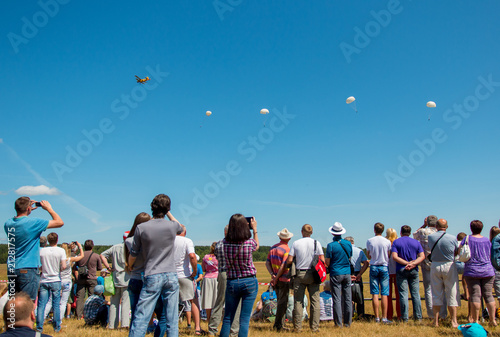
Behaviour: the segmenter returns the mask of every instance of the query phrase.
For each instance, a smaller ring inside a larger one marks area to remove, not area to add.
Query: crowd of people
[[[496,226],[490,229],[490,238],[482,237],[483,223],[477,219],[470,223],[471,235],[460,233],[457,237],[447,233],[448,222],[433,215],[426,217],[422,226],[413,232],[409,225],[402,226],[399,232],[380,223],[374,224],[374,236],[366,242],[366,252],[355,246],[353,236],[343,237],[347,230],[337,221],[328,229],[333,238],[324,251],[319,241],[312,238],[313,228],[309,223],[301,227],[301,238],[288,245],[294,235],[286,227],[276,234],[280,241],[271,247],[266,262],[266,268],[270,275],[270,287],[262,295],[256,309],[252,311],[258,292],[257,272],[251,255],[260,247],[256,219],[234,213],[224,231],[224,238],[212,244],[209,253],[201,258],[196,255],[193,241],[186,236],[187,230],[170,212],[170,197],[159,193],[151,203],[152,216],[144,212],[137,215],[130,230],[123,233],[123,240],[100,254],[93,252],[93,241],[63,243],[58,247],[59,235],[53,231],[43,238],[43,231],[62,227],[64,223],[48,201],[37,202],[27,197],[19,197],[15,203],[16,216],[6,221],[5,228],[9,243],[8,268],[9,287],[3,311],[8,336],[27,331],[42,333],[47,319],[52,311],[51,321],[55,332],[60,332],[62,319],[72,315],[86,324],[128,330],[129,336],[145,336],[147,332],[154,332],[154,336],[178,336],[180,315],[185,315],[188,329],[193,323],[195,335],[247,336],[251,319],[272,318],[274,331],[292,330],[300,332],[306,316],[312,333],[320,331],[320,322],[331,320],[337,327],[350,327],[353,319],[373,318],[376,323],[392,324],[395,319],[406,323],[410,318],[408,301],[411,294],[414,320],[422,320],[423,314],[419,289],[419,265],[422,273],[426,312],[436,326],[449,315],[452,327],[458,327],[457,308],[461,303],[459,274],[463,274],[464,299],[468,301],[468,322],[479,322],[482,298],[485,303],[491,325],[496,326],[496,307],[493,292],[500,298],[500,229]],[[363,274],[368,270],[374,316],[366,315],[363,292]],[[31,211],[39,207],[47,211],[53,220],[30,217]],[[324,277],[316,266],[322,263],[330,277],[323,283],[324,291],[319,292]],[[208,332],[201,328],[202,316],[208,321]],[[310,306],[307,314],[307,289]]]

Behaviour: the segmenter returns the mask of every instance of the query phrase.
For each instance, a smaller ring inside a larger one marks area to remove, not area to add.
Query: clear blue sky
[[[239,212],[257,219],[262,244],[271,245],[277,241],[276,233],[285,226],[299,238],[301,225],[309,223],[324,247],[331,240],[327,228],[339,220],[362,248],[373,233],[373,224],[378,221],[398,230],[406,224],[416,229],[430,213],[448,219],[451,233],[467,232],[470,221],[478,218],[486,224],[484,234],[499,221],[499,150],[500,58],[498,14],[500,5],[497,1],[379,1],[292,3],[261,1],[149,2],[67,2],[40,2],[3,1],[0,17],[0,110],[0,218],[5,220],[15,215],[13,206],[19,187],[44,185],[61,193],[31,197],[49,200],[66,223],[59,231],[61,241],[93,239],[96,244],[117,244],[140,211],[149,212],[151,199],[160,192],[172,197],[172,212],[188,229],[188,235],[199,246],[219,240],[231,214]],[[136,85],[134,75],[152,78],[146,86]],[[351,95],[356,97],[357,113],[344,101]],[[43,210],[35,210],[33,216],[49,217]],[[430,99],[438,104],[434,110],[425,106]],[[268,116],[258,113],[264,107],[271,112]]]

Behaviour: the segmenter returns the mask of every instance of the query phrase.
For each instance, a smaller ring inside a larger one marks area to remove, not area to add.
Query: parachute
[[[428,101],[426,104],[427,107],[430,108],[436,108],[436,103],[433,101]],[[432,114],[429,114],[428,117],[428,121],[430,121],[431,117]]]
[[[213,113],[211,111],[207,111],[206,114],[206,116],[209,116]]]
[[[269,114],[269,110],[267,109],[262,109],[260,110],[260,114],[266,115],[264,114]]]
[[[350,104],[354,102],[353,108],[356,113],[358,112],[357,109],[355,99],[355,97],[351,96],[346,99],[346,104]]]

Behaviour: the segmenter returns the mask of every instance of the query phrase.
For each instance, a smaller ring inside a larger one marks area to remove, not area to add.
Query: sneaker
[[[383,318],[382,321],[383,324],[392,324],[393,322],[387,319],[388,318]]]
[[[378,323],[380,323],[380,318],[375,318],[375,322]]]

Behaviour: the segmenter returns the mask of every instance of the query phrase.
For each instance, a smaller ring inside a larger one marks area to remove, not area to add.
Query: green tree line
[[[253,257],[254,261],[266,261],[268,253],[271,247],[269,246],[260,246],[258,250],[253,253]],[[8,248],[8,244],[0,244],[0,264],[7,264]],[[201,260],[205,255],[209,253],[210,249],[210,246],[195,246],[195,251],[199,256]],[[96,245],[93,249],[94,253],[100,254],[112,246],[110,245]]]

